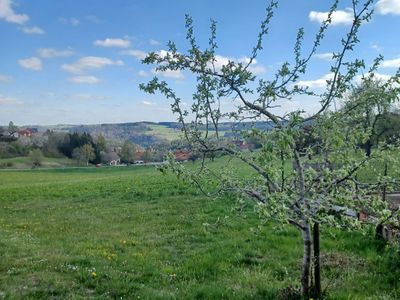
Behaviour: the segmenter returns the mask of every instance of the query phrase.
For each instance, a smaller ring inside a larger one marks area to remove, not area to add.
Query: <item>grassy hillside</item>
[[[15,171],[0,171],[0,298],[9,299],[185,299],[277,299],[283,289],[298,282],[302,246],[299,234],[290,228],[277,230],[272,223],[259,226],[259,219],[249,204],[241,213],[231,208],[236,204],[229,198],[209,200],[170,176],[164,176],[150,167]],[[329,299],[395,299],[400,296],[399,277],[394,264],[372,239],[359,233],[323,232],[322,241],[324,287],[328,286]]]
[[[8,168],[23,169],[30,168],[32,167],[32,163],[29,157],[16,157],[14,158],[0,159],[0,168]],[[61,158],[50,158],[45,157],[43,160],[41,168],[58,168],[63,167],[76,166],[76,161],[73,160],[65,157]]]

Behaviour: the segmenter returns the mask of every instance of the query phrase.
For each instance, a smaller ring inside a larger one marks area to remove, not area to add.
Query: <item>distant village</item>
[[[44,158],[60,158],[65,157],[70,159],[75,162],[77,166],[92,165],[99,167],[107,165],[110,166],[119,166],[133,164],[160,163],[164,161],[168,153],[173,153],[176,161],[181,162],[194,161],[200,158],[199,154],[179,140],[170,141],[162,140],[149,144],[141,145],[134,142],[130,139],[110,138],[109,132],[106,138],[101,132],[97,131],[91,134],[87,132],[71,132],[48,129],[44,130],[39,127],[17,127],[11,121],[9,126],[0,127],[0,159],[11,159],[14,157],[28,157],[34,153],[38,156]],[[256,143],[238,139],[231,135],[226,138],[227,144],[241,151],[248,151],[257,147]],[[214,159],[215,153],[210,153],[207,158]],[[2,163],[0,167],[11,167],[10,163],[6,164]],[[33,163],[36,167],[41,165],[40,160]]]

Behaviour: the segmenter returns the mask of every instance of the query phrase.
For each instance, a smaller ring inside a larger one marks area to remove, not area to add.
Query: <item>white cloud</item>
[[[35,57],[31,57],[31,58],[17,60],[21,67],[22,67],[26,69],[35,70],[33,71],[38,71],[42,70],[42,62],[39,58]]]
[[[380,81],[387,81],[392,78],[392,76],[385,74],[378,73],[374,73],[373,76],[374,79]],[[359,75],[355,77],[356,82],[360,84],[362,82],[362,78],[368,78],[370,75],[370,73],[368,73],[363,76],[364,75]]]
[[[78,26],[80,23],[81,22],[77,19],[73,17],[69,17],[71,18],[59,18],[59,21],[64,24],[66,24],[74,26]]]
[[[315,54],[314,57],[315,57],[322,60],[331,61],[333,56],[333,53],[318,53],[320,54]]]
[[[1,95],[0,96],[0,105],[19,105],[23,104],[23,103],[15,98],[5,96]]]
[[[230,61],[238,63],[247,64],[250,62],[250,58],[245,56],[243,57],[238,58],[221,56],[222,55],[215,55],[215,59],[214,66],[218,71],[222,69],[223,66],[227,65]],[[247,69],[255,75],[261,74],[266,72],[266,68],[264,66],[260,65],[256,59],[255,58]],[[208,66],[211,67],[211,64]]]
[[[386,74],[376,73],[374,75],[375,80],[376,79],[382,81],[387,81],[393,77],[391,76]]]
[[[185,78],[183,74],[180,70],[172,70],[160,71],[156,71],[154,68],[152,71],[153,74],[159,75],[164,77],[169,78],[180,80],[182,80]]]
[[[149,44],[153,46],[157,46],[161,44],[159,41],[152,39],[150,39],[149,42]]]
[[[138,73],[139,76],[142,77],[148,77],[149,75],[146,71],[142,70],[141,69]]]
[[[9,82],[13,79],[11,77],[3,74],[0,74],[0,82]]]
[[[266,68],[264,66],[260,65],[255,65],[251,64],[248,68],[248,72],[249,71],[255,75],[262,74],[266,72]]]
[[[36,26],[32,26],[34,27],[22,27],[21,29],[24,33],[29,34],[36,34],[40,35],[45,33],[45,31],[43,29]]]
[[[93,23],[100,23],[101,21],[97,16],[91,15],[89,15],[85,17],[85,19]]]
[[[29,20],[29,16],[25,14],[17,14],[13,9],[13,0],[0,0],[0,19],[4,19],[7,22],[19,24],[21,25],[25,23]]]
[[[379,14],[384,15],[391,14],[396,15],[400,15],[400,1],[398,0],[379,0],[376,5],[375,8],[376,12]]]
[[[92,69],[101,69],[107,66],[120,66],[124,64],[123,61],[119,60],[114,61],[108,58],[103,57],[87,56],[89,57],[84,57],[72,64],[63,64],[61,67],[62,70],[72,73],[77,74],[83,73],[84,71]]]
[[[107,38],[103,40],[97,40],[93,43],[95,46],[108,47],[113,47],[126,48],[130,46],[130,41],[125,39],[113,38]]]
[[[43,58],[63,57],[66,57],[71,56],[75,54],[73,50],[71,49],[62,50],[58,50],[51,48],[42,48],[37,50],[38,55]]]
[[[333,78],[333,74],[331,73],[324,75],[323,77],[315,80],[306,80],[297,82],[296,85],[301,87],[316,88],[325,88],[327,84],[327,80],[331,80]]]
[[[74,83],[85,84],[96,84],[101,82],[102,81],[98,78],[94,76],[77,76],[69,78],[69,81]]]
[[[377,44],[372,44],[371,47],[372,49],[377,51],[380,52],[384,49],[379,45]]]
[[[148,101],[144,100],[143,102],[142,100],[142,104],[146,105],[147,106],[155,106],[155,103]]]
[[[132,50],[122,51],[121,54],[126,55],[132,56],[139,60],[143,60],[147,55],[148,53],[141,50],[134,49]]]
[[[384,60],[381,65],[382,67],[387,68],[400,68],[400,58],[396,58],[398,59],[386,60]]]
[[[72,95],[72,97],[74,100],[85,101],[100,101],[107,100],[110,98],[103,96],[94,95],[90,94],[82,93],[80,94]]]
[[[345,10],[338,10],[332,13],[332,20],[331,24],[334,25],[345,25],[352,24],[354,17],[353,13],[351,10],[347,9]],[[329,13],[327,12],[323,12],[311,11],[309,14],[309,20],[314,22],[321,23],[327,19]]]

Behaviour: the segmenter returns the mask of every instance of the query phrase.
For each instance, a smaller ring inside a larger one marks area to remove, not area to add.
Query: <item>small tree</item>
[[[331,76],[327,83],[325,93],[298,84],[308,65],[321,43],[339,2],[335,0],[326,19],[322,24],[309,51],[303,55],[304,29],[299,29],[295,45],[293,62],[284,62],[271,80],[257,79],[250,69],[263,47],[263,41],[278,2],[272,1],[267,9],[256,44],[247,60],[239,62],[231,60],[221,67],[216,54],[216,22],[212,22],[208,48],[202,50],[198,44],[194,33],[193,20],[186,16],[187,39],[191,47],[187,53],[179,52],[175,44],[169,41],[167,54],[151,53],[142,61],[147,64],[155,64],[158,72],[187,70],[196,76],[197,82],[190,109],[183,108],[181,99],[168,83],[155,78],[140,87],[148,93],[159,92],[172,101],[172,110],[177,116],[190,149],[200,152],[203,160],[198,170],[187,169],[181,164],[176,164],[172,156],[167,168],[186,180],[203,187],[211,182],[215,190],[208,190],[209,195],[217,195],[222,192],[230,192],[238,196],[255,200],[262,216],[282,224],[291,224],[300,231],[303,241],[303,257],[301,277],[301,295],[310,296],[310,275],[312,248],[311,228],[315,224],[335,227],[358,228],[361,224],[356,220],[343,215],[348,208],[357,211],[368,208],[378,218],[389,213],[377,197],[367,196],[371,191],[367,188],[360,190],[355,183],[355,176],[360,169],[368,167],[372,160],[382,160],[385,147],[377,148],[372,155],[366,156],[359,146],[370,134],[372,130],[361,130],[360,126],[350,127],[347,119],[362,117],[356,109],[334,111],[334,102],[345,99],[354,85],[356,75],[365,70],[365,62],[359,59],[347,60],[347,53],[352,51],[358,42],[357,36],[360,26],[370,20],[373,0],[367,0],[361,4],[356,0],[352,0],[352,9],[354,18],[349,30],[341,42],[341,49],[333,54],[333,63],[330,70]],[[250,153],[242,151],[233,144],[226,144],[219,134],[220,121],[229,119],[238,122],[249,121],[266,121],[273,124],[271,130],[260,130],[254,125],[238,133],[243,139],[253,138],[260,142],[261,149]],[[297,95],[306,95],[320,98],[320,108],[315,112],[306,114],[302,109],[286,114],[278,114],[274,108],[279,105],[280,100],[291,99]],[[234,158],[227,161],[224,167],[217,170],[207,164],[206,156],[214,157],[219,152]],[[230,163],[239,161],[253,170],[251,176],[245,177]],[[237,109],[226,112],[221,111],[221,101],[229,98],[236,103]],[[370,82],[382,59],[378,57],[371,68],[366,70],[367,76],[361,80]],[[399,80],[400,71],[388,81],[387,88],[395,96],[399,92],[393,84]],[[311,123],[313,137],[305,136]],[[305,139],[315,142],[305,144]],[[320,298],[320,290],[316,296]]]
[[[86,144],[81,147],[77,148],[74,149],[72,153],[72,157],[76,159],[78,165],[81,165],[82,162],[85,162],[87,166],[89,165],[89,161],[94,159],[95,157],[94,149],[91,144]]]
[[[103,135],[99,135],[97,138],[96,144],[96,148],[99,152],[106,151],[107,149],[107,143]]]
[[[18,128],[11,120],[9,123],[8,129],[8,133],[10,137],[11,136],[15,133],[17,132]]]
[[[392,131],[392,128],[385,125],[390,118],[390,112],[393,107],[394,100],[397,100],[397,89],[391,89],[391,81],[383,81],[373,80],[373,77],[372,77],[367,80],[363,80],[361,84],[352,89],[348,98],[345,102],[343,110],[348,111],[352,110],[357,112],[357,114],[351,114],[352,119],[348,119],[350,126],[357,126],[369,137],[364,140],[361,146],[365,151],[367,156],[371,155],[373,147],[378,145],[386,136],[384,135]]]
[[[81,148],[75,148],[74,150],[73,148],[72,154],[72,158],[74,158],[75,159],[78,166],[82,166],[81,165],[83,158],[81,152]]]
[[[143,160],[146,162],[151,162],[153,159],[153,151],[150,149],[146,149],[144,152],[143,156]]]
[[[30,150],[29,156],[30,162],[31,160],[32,166],[33,168],[41,166],[43,161],[43,155],[41,150],[39,149],[35,149],[31,151]]]
[[[135,145],[131,142],[127,140],[126,140],[123,145],[121,151],[121,161],[125,163],[134,163],[136,156],[136,149]]]

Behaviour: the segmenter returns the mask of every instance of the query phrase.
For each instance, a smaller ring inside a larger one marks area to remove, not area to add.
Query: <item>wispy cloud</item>
[[[12,79],[12,77],[2,74],[0,74],[0,82],[10,82]]]
[[[85,101],[101,101],[108,100],[109,98],[105,96],[102,96],[90,94],[84,93],[79,93],[81,94],[76,94],[71,96],[74,100]]]
[[[142,60],[146,57],[148,53],[144,51],[135,49],[130,50],[122,51],[121,54],[124,55],[132,56],[139,60]]]
[[[60,57],[66,57],[74,55],[75,53],[72,49],[58,50],[57,50],[53,48],[41,48],[37,50],[38,55],[42,58],[46,58],[45,59],[49,58]]]
[[[130,47],[130,41],[126,39],[116,38],[107,38],[103,40],[97,40],[92,43],[96,46],[107,47],[113,47],[126,48]]]
[[[45,31],[41,28],[36,26],[30,27],[25,27],[27,26],[21,28],[21,29],[24,33],[28,34],[32,34],[41,35],[45,33]]]
[[[245,56],[239,58],[222,56],[220,55],[216,55],[215,58],[214,66],[217,70],[221,70],[223,66],[227,66],[230,61],[238,63],[246,64],[250,63],[250,58]],[[258,75],[266,72],[266,68],[264,66],[260,65],[256,59],[254,59],[248,68],[249,71],[256,75]]]
[[[97,69],[101,69],[107,66],[120,66],[124,64],[123,61],[119,60],[114,61],[108,58],[102,57],[88,56],[80,59],[74,63],[72,64],[63,64],[61,67],[62,70],[66,71],[71,73],[78,74],[85,72],[87,70]]]
[[[139,76],[142,77],[148,77],[149,76],[148,72],[144,71],[145,70],[140,70],[138,73]]]
[[[0,95],[0,105],[20,105],[24,103],[15,98],[2,95]]]
[[[375,8],[375,9],[378,14],[385,15],[391,14],[396,15],[400,15],[400,1],[398,0],[379,0],[376,5]]]
[[[143,104],[147,106],[155,106],[155,103],[145,100],[143,100],[142,103]]]
[[[77,19],[73,17],[68,17],[70,18],[61,17],[63,18],[59,18],[59,21],[64,24],[75,26],[78,26],[80,23],[81,22]]]
[[[338,10],[333,12],[332,15],[331,25],[345,25],[352,24],[354,17],[352,11],[348,9],[344,10]],[[311,11],[309,14],[309,20],[313,22],[321,23],[327,19],[328,17],[329,12],[323,12]]]
[[[374,44],[371,45],[371,48],[376,51],[380,52],[384,49],[379,45],[374,43]]]
[[[13,23],[21,25],[25,24],[29,19],[29,16],[25,14],[19,14],[14,11],[13,6],[13,0],[0,0],[0,19],[2,19],[6,21],[6,22]]]
[[[180,70],[174,70],[160,71],[156,71],[154,68],[152,71],[153,74],[159,75],[164,77],[169,78],[180,80],[186,79],[185,78],[183,74]]]
[[[85,19],[93,23],[99,23],[101,22],[100,18],[96,17],[98,16],[91,15],[89,15],[85,17]]]
[[[19,65],[24,68],[27,69],[35,71],[39,71],[42,70],[42,62],[39,58],[35,57],[30,57],[32,58],[22,59],[18,60]]]
[[[157,46],[161,44],[159,41],[152,39],[150,39],[149,42],[149,44],[153,46]]]
[[[73,76],[75,77],[70,77],[69,80],[71,82],[81,84],[97,84],[101,82],[102,81],[98,78],[94,76]]]
[[[333,53],[317,53],[319,54],[315,54],[314,57],[322,60],[330,61],[334,58],[331,57],[333,57]]]
[[[368,74],[360,75],[356,76],[355,80],[357,81],[355,82],[361,83],[363,78],[367,78],[372,75],[375,80],[382,81],[387,81],[393,77],[387,74],[377,73],[370,74],[372,73],[366,73]]]

